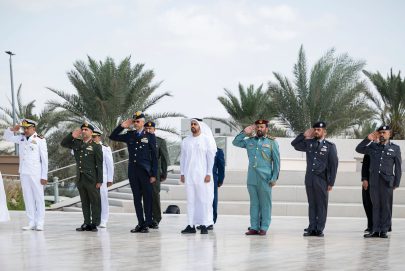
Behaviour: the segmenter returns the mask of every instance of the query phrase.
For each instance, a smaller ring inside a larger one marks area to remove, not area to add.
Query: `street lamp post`
[[[5,53],[9,55],[10,71],[11,89],[12,101],[12,105],[13,123],[13,128],[16,124],[16,114],[15,105],[14,86],[13,79],[12,60],[12,56],[15,55],[13,52],[9,51],[5,51]],[[18,144],[15,144],[15,155],[18,155]]]

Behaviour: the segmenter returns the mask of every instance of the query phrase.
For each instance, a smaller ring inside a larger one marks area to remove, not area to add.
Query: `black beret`
[[[384,125],[380,126],[377,130],[377,131],[390,130],[391,130],[390,126],[386,125]]]
[[[312,127],[313,128],[326,128],[326,123],[322,121],[317,121],[319,122],[314,123]]]

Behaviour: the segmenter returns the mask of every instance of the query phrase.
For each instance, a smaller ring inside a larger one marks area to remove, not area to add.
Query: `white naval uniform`
[[[16,135],[9,129],[5,129],[4,134],[4,140],[19,144],[19,171],[26,211],[26,213],[29,219],[29,226],[42,228],[44,224],[45,209],[44,192],[44,187],[40,181],[41,179],[48,180],[48,154],[46,140],[38,136],[36,132],[28,139],[23,135]]]
[[[184,175],[185,181],[187,200],[187,210],[188,224],[192,227],[195,225],[204,225],[206,226],[213,225],[213,208],[212,204],[214,197],[214,190],[213,169],[214,162],[216,151],[216,145],[212,135],[208,136],[203,131],[204,123],[200,123],[201,133],[199,136],[195,137],[191,135],[184,139],[181,146],[181,154],[180,163],[181,175]],[[206,183],[204,181],[206,175],[212,176],[210,182]]]
[[[2,176],[0,171],[0,222],[4,222],[10,220],[9,212],[7,206],[7,201],[4,186]]]
[[[108,221],[109,216],[109,212],[108,191],[107,182],[111,181],[112,182],[113,181],[114,171],[114,166],[112,152],[110,147],[109,146],[105,146],[100,141],[100,144],[102,144],[103,158],[103,182],[101,188],[100,186],[101,206],[101,224],[106,224]]]

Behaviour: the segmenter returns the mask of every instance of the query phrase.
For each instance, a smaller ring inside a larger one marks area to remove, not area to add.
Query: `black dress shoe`
[[[321,231],[316,231],[315,234],[315,236],[320,237],[324,237],[324,233]]]
[[[207,230],[213,230],[214,229],[213,225],[209,225],[207,228]]]
[[[192,228],[189,224],[185,229],[180,232],[183,234],[192,234],[196,233],[196,230],[194,226]]]
[[[142,228],[142,226],[141,225],[137,225],[134,229],[130,230],[131,233],[136,233],[141,232]]]
[[[379,237],[380,233],[379,235],[379,232],[371,232],[367,234],[364,234],[364,238],[372,238]]]
[[[380,236],[378,237],[383,238],[388,238],[388,236],[386,232],[380,232]]]
[[[95,232],[99,231],[98,230],[96,224],[91,224],[90,227],[91,228],[90,231]]]
[[[305,227],[304,232],[308,232],[308,228],[306,228]]]
[[[201,230],[201,225],[200,225],[196,227],[197,230]]]
[[[367,228],[363,231],[366,233],[367,232],[371,232],[372,230],[372,229],[368,227],[369,228]]]
[[[91,226],[86,224],[82,224],[79,228],[76,228],[76,231],[88,231],[88,227],[89,229],[89,226],[91,231]]]
[[[316,231],[309,230],[303,234],[304,237],[315,236],[316,236]]]
[[[159,229],[159,227],[158,223],[154,221],[155,222],[152,222],[149,226],[149,228],[154,229]]]
[[[146,226],[145,226],[141,228],[140,233],[149,233],[149,228]]]
[[[201,224],[200,230],[201,228],[201,234],[208,234],[208,230],[206,226],[202,225]]]

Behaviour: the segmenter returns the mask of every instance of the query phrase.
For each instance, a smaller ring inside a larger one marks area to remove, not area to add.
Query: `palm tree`
[[[261,85],[257,88],[253,85],[249,85],[246,89],[243,85],[239,83],[238,88],[239,98],[232,93],[233,92],[225,88],[225,96],[218,97],[218,99],[230,116],[230,119],[212,117],[208,117],[208,119],[212,119],[223,123],[236,130],[240,130],[249,125],[250,125],[259,119],[271,119],[276,116],[276,113],[271,105],[271,98],[266,91],[263,90],[263,85]],[[277,136],[285,136],[285,132],[281,129],[276,128],[274,125],[270,124],[269,129],[271,134]]]
[[[22,100],[22,84],[20,84],[17,92],[17,96],[16,100],[17,104],[16,109],[16,115],[17,121],[21,120],[25,118],[31,119],[39,123],[37,127],[36,126],[36,131],[44,135],[49,134],[51,129],[55,127],[62,121],[65,119],[66,115],[64,112],[54,112],[51,108],[47,107],[44,108],[39,115],[35,114],[33,111],[35,107],[35,99],[25,104]],[[13,126],[13,112],[11,108],[0,106],[0,129],[4,129]]]
[[[273,73],[277,81],[276,83],[269,82],[269,92],[272,98],[272,104],[276,110],[280,121],[295,133],[302,132],[312,125],[316,121],[323,120],[328,123],[328,134],[335,135],[345,131],[347,129],[356,125],[369,118],[371,113],[363,94],[367,89],[365,82],[360,80],[359,74],[365,63],[362,61],[355,61],[346,54],[335,56],[335,50],[331,49],[317,61],[308,75],[307,64],[303,46],[301,46],[299,51],[298,60],[293,69],[294,77],[293,83],[287,78],[278,73]]]
[[[65,120],[72,122],[81,123],[84,119],[88,119],[100,128],[105,134],[109,134],[121,121],[133,115],[134,111],[147,111],[164,97],[170,97],[171,93],[167,92],[152,96],[162,82],[152,83],[155,76],[153,70],[144,70],[144,64],[137,64],[131,67],[130,57],[126,58],[117,66],[112,58],[108,57],[104,62],[95,60],[88,56],[88,63],[81,61],[77,61],[73,64],[75,69],[67,73],[68,78],[76,90],[78,94],[71,94],[52,88],[47,88],[64,100],[63,101],[53,100],[47,101],[51,108],[64,110],[68,112],[70,116]],[[158,121],[161,119],[171,117],[182,117],[182,114],[171,112],[146,115],[148,119]],[[159,129],[170,132],[175,133],[177,132],[169,127],[158,127]]]
[[[390,124],[394,134],[394,138],[399,139],[405,139],[405,127],[404,129],[405,121],[405,79],[401,78],[400,72],[396,75],[392,73],[392,68],[389,75],[388,73],[386,80],[379,72],[373,73],[364,70],[363,73],[368,77],[375,87],[377,91],[369,90],[366,92],[366,96],[373,105],[379,121],[385,124]]]

